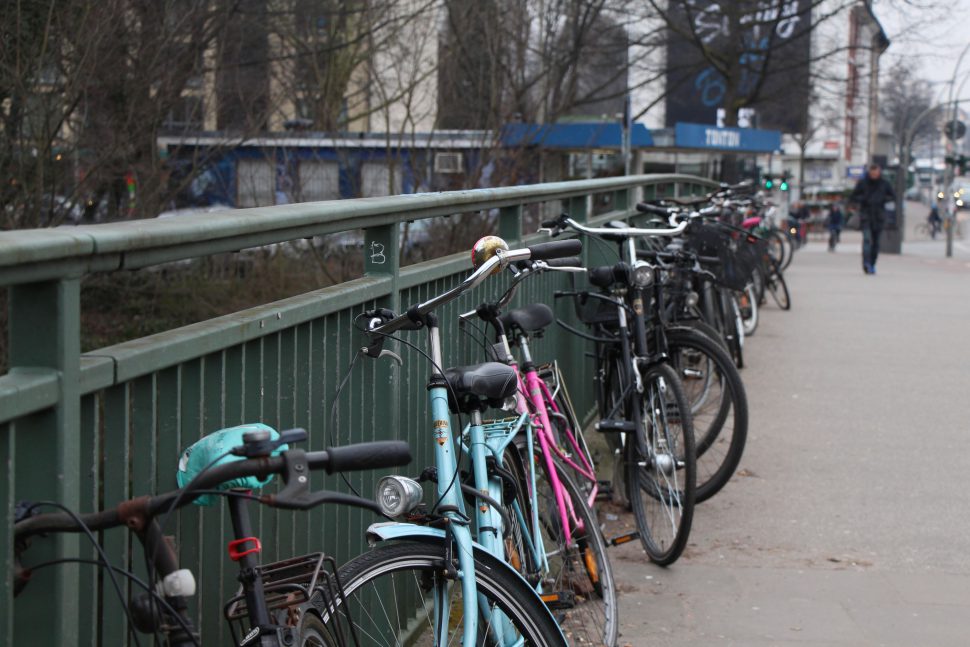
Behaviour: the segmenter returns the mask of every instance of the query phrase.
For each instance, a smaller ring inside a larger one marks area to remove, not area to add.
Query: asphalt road
[[[881,256],[875,277],[862,274],[858,232],[847,232],[838,253],[826,253],[824,243],[813,243],[798,253],[787,275],[794,309],[786,313],[766,306],[757,333],[747,341],[743,374],[751,407],[750,439],[738,474],[719,495],[697,508],[689,547],[680,561],[667,569],[652,566],[634,543],[611,550],[620,592],[621,645],[970,645],[970,496],[965,491],[970,476],[970,246],[951,260],[942,259],[942,243],[930,241],[902,256]]]

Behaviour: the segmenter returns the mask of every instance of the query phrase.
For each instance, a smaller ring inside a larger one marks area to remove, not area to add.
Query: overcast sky
[[[950,81],[956,61],[962,51],[970,42],[970,0],[875,0],[873,4],[875,12],[892,42],[891,46],[884,56],[882,68],[886,69],[901,57],[913,59],[917,69],[930,81],[937,84],[945,99],[945,86]],[[958,87],[965,76],[970,75],[970,51],[963,60],[957,79]],[[962,97],[970,97],[970,80],[962,91]]]

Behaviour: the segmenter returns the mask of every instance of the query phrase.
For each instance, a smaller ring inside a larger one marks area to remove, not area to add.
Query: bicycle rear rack
[[[346,617],[347,605],[340,604],[343,594],[337,576],[337,563],[333,558],[321,552],[318,552],[261,565],[259,569],[263,582],[266,605],[272,619],[279,625],[285,627],[297,627],[305,613],[314,613],[327,620],[334,609],[339,609],[335,622],[330,618],[331,636],[341,644],[356,644],[354,632],[349,628],[350,619]],[[237,628],[243,636],[248,630],[248,607],[241,586],[235,595],[224,604],[224,612],[235,641]]]

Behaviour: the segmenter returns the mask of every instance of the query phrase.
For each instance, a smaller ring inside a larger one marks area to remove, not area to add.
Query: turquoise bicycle
[[[382,348],[390,335],[399,331],[426,331],[432,371],[427,385],[432,419],[428,435],[434,442],[435,467],[424,472],[425,479],[436,483],[436,502],[430,513],[419,512],[423,494],[420,483],[402,476],[385,477],[378,485],[378,501],[387,516],[408,520],[370,525],[367,536],[376,547],[341,567],[339,573],[349,617],[353,617],[358,634],[369,645],[427,644],[439,646],[454,644],[460,635],[462,645],[566,645],[566,641],[552,612],[525,578],[505,561],[504,542],[515,525],[505,509],[502,488],[483,482],[479,488],[463,482],[459,469],[459,453],[468,451],[473,469],[485,475],[488,457],[481,414],[487,407],[500,407],[516,393],[518,381],[514,368],[497,361],[445,370],[436,309],[481,284],[488,277],[516,262],[573,256],[581,250],[580,241],[560,241],[509,251],[502,240],[489,237],[489,241],[476,247],[473,255],[477,269],[456,287],[398,315],[385,309],[366,312],[368,344],[364,352],[373,358],[394,354]],[[472,421],[467,442],[452,428],[451,414],[467,414]],[[474,518],[467,513],[466,497],[475,503]],[[479,542],[472,537],[473,526]]]

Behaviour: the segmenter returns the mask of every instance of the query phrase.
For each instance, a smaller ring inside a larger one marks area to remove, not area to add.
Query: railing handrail
[[[458,213],[479,211],[520,204],[570,198],[592,193],[613,191],[645,185],[680,182],[718,186],[713,182],[682,174],[648,174],[640,175],[469,190],[328,201],[253,208],[211,213],[198,217],[135,220],[95,225],[0,232],[0,286],[123,269],[132,269],[309,237]]]

